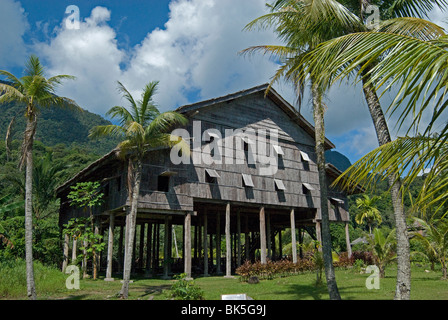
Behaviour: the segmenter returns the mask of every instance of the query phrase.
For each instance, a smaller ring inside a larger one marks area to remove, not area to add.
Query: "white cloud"
[[[239,55],[238,52],[252,45],[275,43],[276,39],[271,32],[241,32],[245,25],[253,19],[265,13],[264,0],[248,1],[229,0],[225,1],[211,0],[180,0],[170,3],[170,18],[163,29],[153,30],[140,45],[135,48],[129,67],[125,74],[126,82],[135,90],[139,90],[145,82],[156,79],[160,80],[160,93],[157,99],[163,109],[170,109],[177,105],[187,103],[187,91],[197,91],[202,99],[211,98],[267,82],[276,68],[275,64],[261,57],[253,59],[247,59]]]
[[[2,0],[0,3],[0,20],[2,24],[2,32],[0,38],[0,69],[6,69],[5,67],[17,66],[22,64],[26,56],[26,47],[23,40],[23,36],[28,28],[29,27],[27,21],[24,10],[19,2],[14,0]]]
[[[142,88],[150,81],[160,80],[159,91],[155,98],[163,112],[189,102],[189,97],[193,91],[198,99],[207,99],[261,84],[269,81],[277,66],[267,58],[258,55],[250,59],[237,54],[242,50],[253,45],[266,44],[274,44],[278,42],[272,32],[242,32],[243,27],[252,20],[266,12],[265,0],[242,1],[236,0],[178,0],[171,3],[169,19],[163,29],[152,30],[141,43],[128,51],[120,50],[117,43],[115,30],[108,24],[111,12],[103,7],[96,7],[88,18],[83,21],[79,30],[68,30],[63,24],[55,30],[55,36],[46,43],[37,43],[35,49],[48,63],[51,74],[69,74],[77,76],[76,82],[66,84],[58,93],[74,99],[84,108],[103,115],[111,106],[122,102],[115,89],[117,80],[121,81],[135,96],[139,96]]]
[[[96,7],[92,12],[90,17],[86,18],[81,24],[79,30],[66,28],[64,22],[56,31],[56,36],[48,43],[39,43],[35,45],[35,49],[45,61],[48,61],[50,75],[63,74],[69,74],[77,77],[77,81],[67,81],[58,92],[58,94],[72,98],[82,107],[96,113],[103,114],[114,105],[120,102],[117,97],[116,88],[116,82],[121,76],[120,64],[125,58],[126,54],[118,49],[115,31],[106,23],[110,18],[110,11],[102,7]]]

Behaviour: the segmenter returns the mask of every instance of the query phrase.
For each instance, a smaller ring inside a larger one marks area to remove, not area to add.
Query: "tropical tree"
[[[363,195],[363,198],[356,198],[356,207],[361,211],[355,216],[355,220],[358,224],[362,225],[365,220],[369,228],[369,234],[372,234],[372,226],[376,221],[379,225],[382,221],[381,213],[376,206],[377,201],[379,201],[381,197],[375,196],[371,197],[367,195]]]
[[[340,2],[359,16],[357,23],[347,30],[345,36],[338,37],[321,44],[307,54],[302,55],[297,61],[293,61],[294,67],[289,69],[287,75],[292,76],[298,84],[303,82],[305,77],[311,75],[320,86],[326,88],[341,78],[340,73],[348,77],[356,68],[346,68],[350,60],[340,56],[348,46],[352,50],[360,49],[349,40],[343,46],[339,46],[340,39],[354,35],[363,35],[369,33],[373,25],[366,25],[370,18],[364,14],[369,4],[376,4],[382,15],[389,19],[378,24],[383,32],[398,34],[404,36],[415,36],[421,39],[428,39],[443,34],[443,30],[434,24],[418,18],[406,17],[412,15],[419,17],[424,16],[435,6],[441,7],[446,4],[446,0],[404,1],[399,0],[379,1],[369,1],[345,0]],[[399,176],[394,175],[387,177],[390,189],[394,211],[398,243],[398,269],[395,299],[410,299],[410,254],[405,212],[403,207],[401,193],[402,185]],[[363,83],[363,91],[375,128],[379,144],[381,146],[391,142],[390,132],[376,90],[375,83],[371,78],[372,72],[381,55],[373,57],[361,68],[357,71]]]
[[[427,219],[430,221],[425,221],[424,219],[416,218],[414,216],[414,220],[423,228],[424,233],[422,234],[417,231],[413,231],[412,233],[416,239],[422,243],[426,251],[426,255],[430,258],[434,257],[436,259],[440,262],[442,269],[442,279],[447,280],[448,275],[447,271],[448,255],[448,221],[445,219]]]
[[[81,182],[71,187],[71,190],[67,197],[70,201],[70,205],[76,206],[83,209],[88,209],[90,225],[90,230],[86,230],[83,232],[85,243],[83,250],[92,253],[93,267],[93,279],[97,280],[98,260],[98,256],[97,258],[98,250],[97,249],[101,248],[101,244],[102,236],[97,232],[95,232],[95,221],[93,213],[93,208],[101,205],[104,194],[100,190],[101,184],[98,182]],[[86,247],[88,243],[89,248]],[[85,260],[84,267],[86,264]]]
[[[9,213],[23,207],[25,201],[21,200],[11,201],[14,197],[11,195],[6,195],[0,198],[0,244],[3,244],[4,246],[12,248],[14,246],[7,233],[7,229],[5,226],[5,221],[9,220],[5,216]]]
[[[379,268],[379,273],[381,278],[385,278],[385,272],[386,266],[396,259],[396,243],[395,230],[392,230],[386,237],[383,233],[379,228],[374,228],[373,236],[369,234],[366,238],[369,243],[369,247],[372,253],[375,265]]]
[[[99,126],[92,129],[89,137],[94,138],[106,136],[113,136],[122,139],[117,148],[119,157],[128,161],[128,188],[130,203],[130,207],[126,217],[125,256],[123,278],[123,285],[120,294],[122,298],[128,298],[130,275],[132,260],[133,245],[134,239],[142,173],[143,160],[145,155],[154,148],[172,146],[183,141],[178,137],[174,137],[169,133],[175,125],[184,125],[188,122],[184,116],[176,112],[167,112],[161,113],[156,106],[153,100],[159,82],[155,81],[147,84],[144,88],[140,100],[135,100],[131,94],[121,82],[118,82],[118,90],[129,104],[129,110],[122,106],[115,106],[108,111],[107,115],[119,119],[119,124],[115,125]]]
[[[272,46],[268,45],[252,47],[242,52],[251,54],[258,52],[273,55],[280,59],[283,63],[275,75],[272,82],[284,78],[294,84],[300,105],[309,73],[297,73],[296,61],[300,61],[301,57],[324,41],[340,36],[358,26],[359,22],[356,16],[335,0],[278,0],[273,5],[269,5],[271,13],[258,18],[247,25],[246,29],[251,30],[256,27],[260,29],[274,27],[279,39],[285,42],[287,46]],[[322,249],[328,290],[331,299],[340,299],[333,266],[327,195],[325,148],[326,140],[325,136],[324,113],[325,107],[323,100],[325,89],[316,82],[314,76],[309,76],[312,97],[313,115],[315,126],[315,146],[319,176],[321,205],[322,233]]]
[[[45,70],[38,57],[32,54],[25,65],[24,76],[19,79],[8,71],[0,70],[0,75],[6,77],[7,83],[0,83],[0,91],[4,93],[0,98],[0,102],[4,102],[13,101],[25,105],[25,116],[27,121],[21,153],[20,168],[26,167],[25,172],[25,209],[26,253],[27,287],[27,294],[30,299],[36,299],[36,294],[34,278],[32,248],[33,212],[32,207],[33,203],[32,199],[33,191],[33,146],[37,125],[38,116],[40,108],[55,106],[77,107],[75,102],[67,98],[57,96],[55,93],[56,88],[62,84],[63,80],[74,79],[74,76],[64,75],[59,75],[49,78],[45,78]]]

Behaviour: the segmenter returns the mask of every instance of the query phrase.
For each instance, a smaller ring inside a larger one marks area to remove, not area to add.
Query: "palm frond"
[[[125,124],[129,122],[136,121],[136,120],[133,116],[125,107],[119,106],[113,106],[105,115],[109,116],[114,119],[119,119],[121,127],[122,126],[126,125]]]
[[[413,17],[426,18],[431,11],[435,8],[440,8],[438,9],[444,10],[448,3],[446,0],[394,0],[387,10],[387,15],[391,17]]]
[[[26,76],[33,77],[43,77],[44,75],[44,68],[39,59],[36,55],[31,55],[27,61],[26,60],[24,73]]]
[[[140,117],[137,102],[136,102],[131,94],[126,88],[120,81],[117,81],[118,84],[117,89],[118,91],[122,96],[124,98],[130,103],[130,107],[132,111],[131,113],[134,120],[135,121],[139,121]]]
[[[149,137],[149,136],[154,135],[158,133],[168,133],[173,130],[173,127],[177,125],[185,125],[188,123],[188,119],[183,115],[176,112],[169,111],[162,113],[155,118],[147,127],[145,131],[145,135]]]
[[[23,103],[27,103],[27,100],[24,94],[18,89],[10,85],[0,83],[0,92],[4,93],[0,96],[0,102],[6,102],[15,101]]]
[[[448,143],[440,139],[431,137],[420,136],[416,137],[403,137],[382,146],[372,151],[359,160],[344,172],[339,178],[334,181],[333,186],[338,185],[348,190],[352,190],[357,183],[372,189],[378,180],[385,180],[391,177],[402,177],[404,185],[402,192],[406,192],[409,187],[422,172],[429,171],[421,190],[414,204],[414,210],[419,211],[426,211],[428,207],[440,207],[447,202],[448,195],[444,191],[448,186],[448,178],[445,172],[448,172]]]
[[[100,138],[107,136],[118,137],[124,137],[126,133],[125,129],[121,126],[115,125],[108,125],[104,126],[97,126],[92,128],[89,133],[89,138],[93,139]]]

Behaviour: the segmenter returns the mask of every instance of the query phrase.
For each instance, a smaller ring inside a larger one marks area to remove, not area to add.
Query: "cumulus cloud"
[[[0,39],[0,65],[1,69],[6,69],[5,66],[16,66],[22,64],[26,56],[26,46],[24,42],[23,37],[29,26],[26,17],[24,10],[19,2],[14,0],[2,0],[0,3],[0,20],[2,24],[2,33]]]
[[[150,79],[160,79],[160,92],[158,99],[164,109],[187,103],[189,93],[196,92],[197,96],[203,100],[246,88],[269,81],[276,67],[274,63],[260,57],[248,60],[237,53],[250,46],[258,44],[270,44],[275,43],[276,39],[271,33],[263,32],[247,33],[242,31],[245,25],[253,19],[265,13],[264,0],[246,1],[230,0],[226,1],[208,0],[180,0],[170,3],[170,17],[164,29],[157,29],[148,34],[146,38],[135,49],[128,69],[124,74],[127,83],[135,89],[139,88]]]
[[[214,0],[178,0],[171,3],[169,19],[163,29],[156,29],[148,33],[141,43],[127,51],[118,47],[115,30],[108,24],[112,12],[103,7],[95,7],[89,16],[82,21],[79,30],[66,29],[64,23],[55,30],[55,35],[49,42],[36,44],[35,48],[46,61],[52,74],[70,74],[77,77],[77,81],[66,85],[57,93],[73,98],[84,108],[103,115],[111,107],[122,102],[115,89],[117,80],[121,81],[137,97],[146,83],[156,80],[160,81],[159,90],[156,98],[161,110],[165,111],[190,102],[192,96],[197,100],[215,97],[267,82],[277,68],[276,64],[261,56],[248,59],[237,53],[252,45],[273,44],[277,41],[272,32],[241,32],[247,23],[266,12],[264,0],[245,1],[233,0],[222,1]]]
[[[50,75],[63,74],[69,74],[77,77],[77,81],[69,81],[59,90],[58,94],[72,98],[82,107],[96,113],[103,114],[118,102],[116,90],[116,82],[121,76],[120,64],[125,60],[126,53],[118,49],[115,31],[106,23],[110,18],[110,11],[102,7],[96,7],[88,18],[81,22],[79,29],[67,29],[64,22],[56,31],[56,36],[47,43],[37,43],[34,48],[47,63]]]

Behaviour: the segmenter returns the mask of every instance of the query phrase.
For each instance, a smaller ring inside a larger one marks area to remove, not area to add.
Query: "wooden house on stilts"
[[[293,260],[297,260],[296,247],[306,231],[315,239],[320,239],[320,189],[317,169],[313,126],[273,89],[265,96],[266,84],[253,88],[218,98],[181,107],[176,110],[188,117],[189,124],[175,132],[191,144],[191,155],[170,148],[151,150],[145,158],[139,200],[134,256],[134,270],[167,277],[173,272],[184,272],[188,274],[223,274],[228,277],[243,261],[259,259],[263,262],[282,258],[282,232],[291,228]],[[61,227],[71,219],[88,215],[70,204],[67,197],[71,186],[83,181],[100,181],[105,195],[103,204],[94,210],[99,232],[108,231],[108,248],[103,255],[103,269],[106,264],[106,278],[112,278],[112,272],[123,271],[125,217],[129,210],[127,183],[127,165],[112,151],[80,172],[75,177],[58,188],[58,196],[61,200],[59,223]],[[329,189],[330,222],[346,224],[347,249],[350,254],[350,241],[348,235],[349,214],[346,193],[340,190]],[[342,173],[331,164],[327,164],[327,175],[329,184]],[[69,255],[70,239],[66,236],[64,254],[67,262]],[[174,241],[182,245],[177,255],[172,249]],[[335,147],[328,139],[325,148],[329,150]],[[177,237],[173,235],[173,226],[177,226]],[[359,187],[355,192],[363,192]]]

